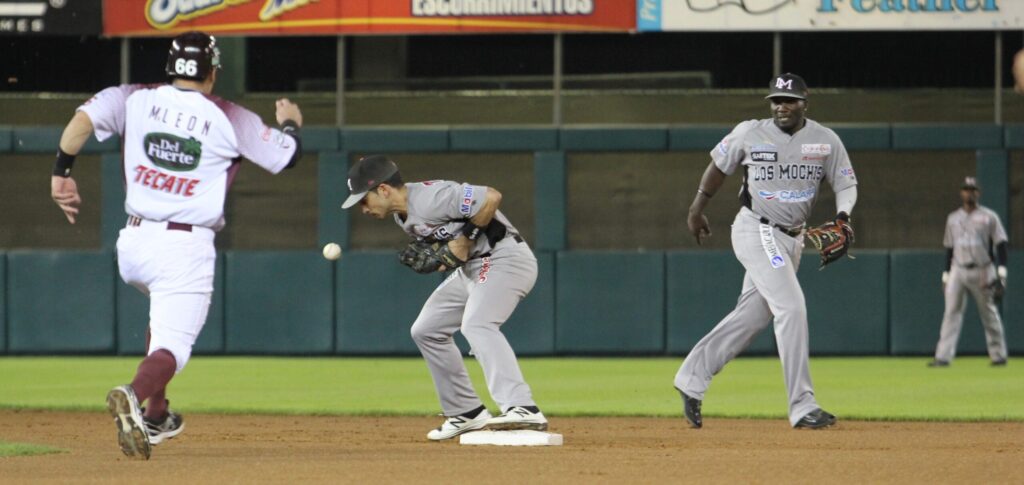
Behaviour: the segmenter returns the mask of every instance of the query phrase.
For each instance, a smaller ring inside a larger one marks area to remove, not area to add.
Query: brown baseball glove
[[[413,241],[399,253],[399,259],[401,263],[411,268],[418,273],[426,274],[436,272],[443,266],[447,270],[452,270],[462,266],[465,262],[452,253],[446,242]]]
[[[854,240],[854,231],[849,222],[849,217],[844,213],[840,213],[834,220],[807,230],[806,236],[820,253],[821,257],[821,269],[846,255]]]

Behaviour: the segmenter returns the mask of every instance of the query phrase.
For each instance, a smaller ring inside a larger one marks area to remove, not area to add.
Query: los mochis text
[[[752,165],[748,168],[752,172],[754,181],[783,180],[803,180],[820,181],[825,171],[821,165],[793,164],[776,165],[772,164],[770,165]]]

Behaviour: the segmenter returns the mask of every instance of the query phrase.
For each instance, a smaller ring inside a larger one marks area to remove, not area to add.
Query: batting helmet
[[[172,78],[181,78],[199,81],[203,81],[215,69],[220,68],[220,53],[214,37],[201,32],[194,31],[181,34],[173,39],[168,55],[166,67],[166,74]]]

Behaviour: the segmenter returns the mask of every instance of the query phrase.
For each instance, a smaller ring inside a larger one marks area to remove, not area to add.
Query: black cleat
[[[819,408],[809,413],[799,420],[798,423],[793,428],[814,429],[822,429],[834,425],[837,421],[835,416]]]
[[[701,405],[702,401],[688,396],[683,391],[676,388],[682,398],[684,415],[692,428],[699,429],[702,427]]]
[[[928,367],[936,368],[941,367],[949,367],[951,362],[942,360],[934,359],[927,364]]]
[[[996,367],[1004,367],[1008,364],[1006,359],[999,359],[1001,360],[996,360],[991,362],[991,366]]]

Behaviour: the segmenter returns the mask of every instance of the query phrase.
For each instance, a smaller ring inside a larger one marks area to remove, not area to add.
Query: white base
[[[486,445],[509,446],[561,446],[563,442],[563,436],[559,434],[528,430],[496,431],[485,430],[471,432],[460,435],[460,445]]]

